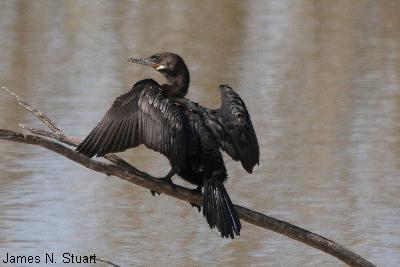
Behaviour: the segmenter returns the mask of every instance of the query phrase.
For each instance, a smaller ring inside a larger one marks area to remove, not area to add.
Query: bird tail
[[[241,227],[239,217],[234,206],[231,201],[229,196],[223,184],[223,181],[216,181],[212,179],[207,179],[204,184],[203,203],[203,215],[206,219],[211,229],[212,228],[216,227],[222,237],[227,238],[229,237],[233,239],[235,235],[239,236]]]

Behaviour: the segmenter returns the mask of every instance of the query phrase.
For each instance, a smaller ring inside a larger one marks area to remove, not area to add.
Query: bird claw
[[[199,185],[196,189],[192,189],[193,192],[196,193],[202,193],[202,189],[201,191],[202,187],[200,186]],[[201,210],[201,206],[200,206],[196,204],[194,204],[190,202],[190,205],[193,207],[197,208],[197,209],[200,214]]]
[[[169,185],[174,185],[174,183],[172,181],[171,176],[167,175],[167,176],[161,178],[157,178],[165,182],[166,183],[171,184]],[[161,193],[153,191],[154,190],[150,190],[151,193],[154,198],[157,195],[155,194],[159,195],[161,194]]]
[[[197,208],[197,209],[200,214],[201,210],[201,206],[191,203],[190,204],[191,206]]]
[[[154,198],[156,195],[157,194],[158,195],[162,194],[157,192],[156,192],[152,190],[150,190],[151,193]]]

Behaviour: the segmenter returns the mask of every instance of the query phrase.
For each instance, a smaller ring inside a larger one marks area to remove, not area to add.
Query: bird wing
[[[237,93],[228,85],[222,85],[219,87],[221,94],[222,103],[221,108],[213,111],[214,116],[217,118],[220,124],[213,127],[216,131],[214,135],[219,140],[221,148],[232,157],[236,161],[240,160],[242,165],[247,172],[252,173],[253,167],[257,164],[259,164],[259,148],[257,138],[247,109],[243,101]]]
[[[151,79],[138,82],[134,85],[131,91],[117,98],[112,105],[103,118],[85,139],[77,146],[77,151],[90,157],[95,155],[100,156],[109,153],[120,152],[133,147],[143,144],[152,149],[161,153],[177,164],[177,167],[182,166],[189,150],[188,147],[191,141],[191,129],[184,111],[182,113],[182,106],[170,100],[157,83]]]

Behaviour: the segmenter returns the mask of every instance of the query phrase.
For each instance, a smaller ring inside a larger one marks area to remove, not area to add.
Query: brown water
[[[102,116],[114,98],[124,92],[139,79],[151,77],[161,80],[161,76],[149,69],[126,63],[127,56],[146,56],[159,51],[173,51],[183,56],[193,74],[189,97],[209,107],[219,106],[218,84],[231,84],[246,102],[254,122],[261,149],[261,163],[250,176],[236,163],[226,157],[230,178],[227,187],[235,202],[334,239],[380,266],[400,266],[400,5],[398,1],[261,1],[241,1],[57,1],[1,1],[0,6],[0,85],[7,85],[51,117],[69,134],[84,137]],[[216,232],[209,230],[205,220],[187,204],[164,196],[153,198],[148,191],[120,180],[95,173],[43,149],[0,141],[0,260],[6,252],[16,255],[71,252],[83,255],[93,253],[123,266],[341,266],[335,258],[282,236],[244,223],[241,237],[233,241],[220,239]],[[32,115],[18,107],[10,97],[2,94],[0,98],[0,128],[17,129],[19,121],[34,126],[43,127]],[[141,148],[121,154],[136,166],[158,176],[165,175],[169,169],[167,161],[160,155]],[[57,266],[41,263],[28,266]]]

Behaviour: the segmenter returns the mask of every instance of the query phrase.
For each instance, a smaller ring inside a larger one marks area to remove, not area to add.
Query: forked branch
[[[39,146],[52,151],[95,171],[108,175],[112,175],[124,180],[146,188],[159,193],[167,195],[201,206],[202,202],[202,195],[184,187],[177,185],[172,185],[150,175],[137,169],[121,158],[113,154],[107,155],[103,157],[114,164],[108,164],[91,159],[57,142],[41,137],[42,136],[50,138],[71,146],[77,146],[80,141],[78,138],[72,137],[66,134],[53,122],[41,112],[24,101],[9,89],[2,87],[2,89],[14,97],[17,102],[23,107],[32,113],[44,123],[51,131],[39,130],[20,124],[20,127],[36,135],[28,135],[4,129],[0,129],[0,140],[5,140]],[[273,218],[238,205],[235,206],[241,219],[251,224],[273,231],[304,243],[315,248],[325,252],[352,266],[367,267],[371,267],[375,265],[339,244],[333,241],[311,232],[286,222]]]

